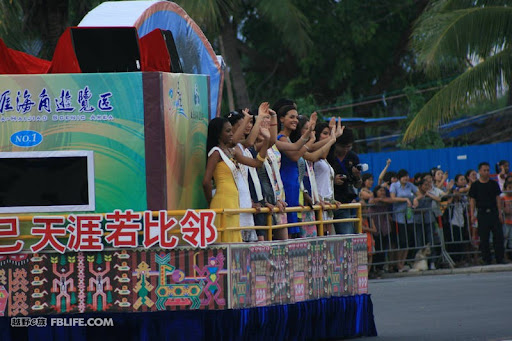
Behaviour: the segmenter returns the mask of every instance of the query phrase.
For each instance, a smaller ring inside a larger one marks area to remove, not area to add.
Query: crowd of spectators
[[[429,261],[429,268],[433,269],[442,264],[441,253],[441,244],[445,246],[447,252],[457,265],[465,266],[471,263],[488,264],[509,262],[508,255],[512,249],[512,205],[512,178],[510,174],[508,161],[502,160],[496,166],[496,176],[491,179],[489,162],[481,162],[476,170],[470,169],[464,174],[457,174],[453,179],[449,180],[448,172],[436,167],[410,178],[407,170],[402,169],[395,173],[389,169],[392,160],[388,160],[372,192],[364,185],[359,196],[361,202],[369,205],[365,219],[374,222],[377,232],[372,234],[375,240],[376,263],[391,263],[384,270],[402,272],[410,269],[405,260],[413,260],[417,251],[428,246],[432,251]],[[471,257],[478,249],[481,253],[481,258]],[[492,239],[494,258],[491,253],[490,239]],[[383,267],[377,267],[376,272],[382,271]]]

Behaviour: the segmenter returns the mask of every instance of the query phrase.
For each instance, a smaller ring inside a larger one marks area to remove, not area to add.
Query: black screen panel
[[[140,63],[140,54],[137,31],[134,27],[115,27],[103,28],[72,28],[71,33],[74,49],[80,68],[83,73],[120,72],[135,72],[141,70]]]
[[[2,189],[0,193],[0,207],[47,206],[89,205],[89,199],[88,160],[86,156],[69,157],[0,158],[0,185]]]

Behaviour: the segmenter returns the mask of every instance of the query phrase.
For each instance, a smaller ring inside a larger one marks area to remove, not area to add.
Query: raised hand
[[[263,119],[269,116],[270,115],[269,110],[269,103],[267,102],[262,102],[259,107],[258,110],[258,117],[259,119]]]
[[[309,126],[310,131],[313,131],[315,128],[318,116],[319,115],[315,112],[313,112],[310,117],[309,124],[310,122],[310,128]]]
[[[316,136],[315,131],[311,131],[310,133],[310,137],[309,141],[312,141],[314,143],[316,140]]]
[[[386,165],[389,166],[391,164],[391,160],[389,157],[386,161]]]
[[[332,130],[336,128],[336,119],[335,117],[331,117],[330,121],[329,122],[329,126],[330,130]]]
[[[260,128],[260,133],[263,137],[263,138],[267,140],[270,139],[270,132],[268,128],[268,127],[266,127],[262,125]],[[268,126],[268,124],[266,125]]]
[[[341,123],[341,118],[339,118],[337,122],[336,131],[336,137],[338,137],[342,136],[345,128],[345,126],[342,126]]]
[[[331,131],[330,138],[335,142],[338,136],[336,134],[336,130],[334,126],[332,129],[331,127]]]

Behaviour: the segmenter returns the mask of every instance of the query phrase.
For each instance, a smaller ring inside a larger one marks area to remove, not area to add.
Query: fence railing
[[[478,241],[476,237],[476,229],[471,224],[469,212],[469,204],[464,201],[441,205],[442,215],[436,215],[432,208],[413,209],[407,218],[407,211],[396,211],[386,210],[384,205],[368,205],[363,211],[363,221],[376,227],[377,233],[373,234],[376,249],[373,253],[373,265],[379,266],[383,265],[392,266],[401,261],[394,256],[399,252],[408,250],[405,262],[414,263],[416,254],[419,250],[426,248],[427,244],[430,246],[431,254],[426,257],[430,263],[434,263],[436,267],[442,264],[453,268],[457,262],[461,264],[476,262],[476,257],[479,253],[478,248]]]

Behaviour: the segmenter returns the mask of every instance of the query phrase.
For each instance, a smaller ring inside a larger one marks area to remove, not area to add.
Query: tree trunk
[[[230,22],[226,20],[222,29],[221,35],[224,46],[226,63],[230,69],[230,73],[236,97],[236,106],[239,108],[250,108],[251,103],[250,102],[246,84],[242,70],[240,55],[237,50],[237,44],[236,31]]]
[[[57,44],[58,40],[68,25],[68,1],[51,0],[48,1],[46,11],[47,31],[43,33],[48,44],[49,56],[51,58],[53,57],[53,53]]]
[[[54,0],[26,0],[21,3],[25,17],[25,21],[28,32],[39,32],[41,38],[43,42],[43,47],[41,53],[41,57],[47,59],[51,59],[58,40],[61,35],[68,26],[68,1]]]
[[[233,90],[231,81],[230,70],[229,66],[228,65],[225,69],[225,78],[227,91],[228,101],[229,110],[230,112],[235,110],[234,99],[233,94]],[[219,36],[219,43],[221,51],[221,55],[225,57],[226,54],[223,41],[222,36]]]

